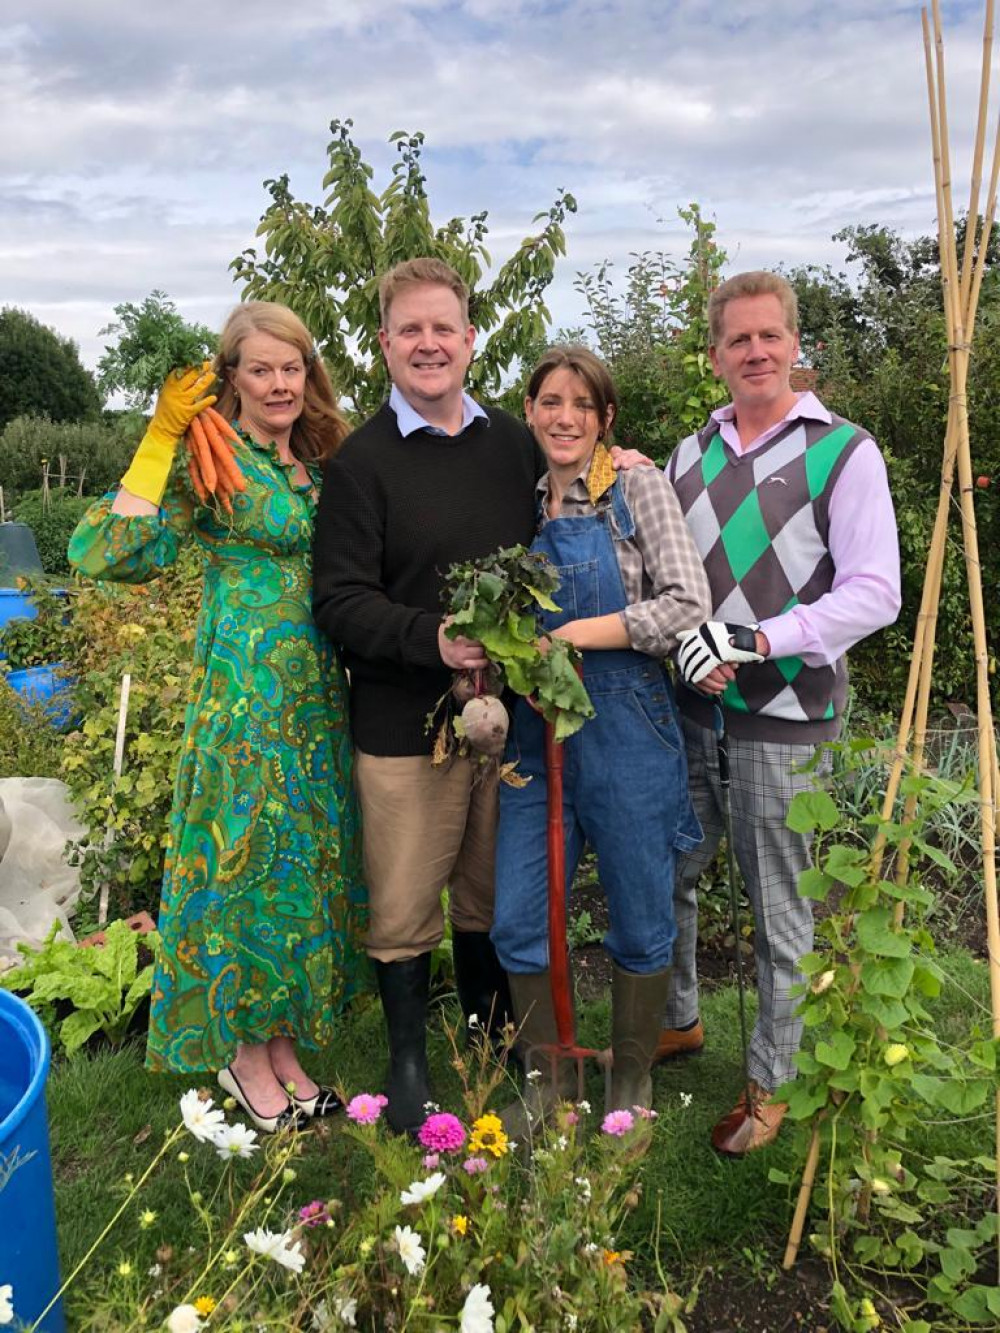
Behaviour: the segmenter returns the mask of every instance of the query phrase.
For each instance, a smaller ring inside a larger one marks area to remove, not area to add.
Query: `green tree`
[[[549,318],[543,299],[558,257],[565,253],[564,219],[577,208],[572,195],[560,190],[550,209],[532,219],[545,225],[528,237],[487,283],[483,279],[492,262],[486,246],[487,214],[483,212],[433,225],[421,162],[424,134],[397,132],[390,137],[400,156],[382,193],[372,190],[374,173],[351,138],[352,120],[333,120],[328,150],[329,169],[323,180],[324,204],[312,205],[293,198],[286,175],[264,182],[272,200],[256,232],[263,240],[263,255],[248,247],[229,266],[244,286],[244,299],[278,300],[294,309],[314,334],[337,387],[360,416],[372,413],[385,396],[389,386],[378,343],[378,281],[397,261],[424,256],[440,258],[458,270],[470,289],[470,317],[481,338],[469,375],[470,389],[488,397],[498,392],[503,374],[528,347],[543,337]]]
[[[5,306],[0,312],[0,431],[15,417],[27,414],[46,415],[56,421],[93,421],[99,417],[102,403],[92,375],[81,363],[76,345],[39,321],[27,311]]]
[[[622,295],[617,292],[611,273],[612,263],[605,259],[592,273],[580,273],[575,286],[587,302],[586,320],[600,354],[615,375],[622,407],[615,432],[620,442],[645,449],[662,463],[682,436],[701,427],[710,411],[727,397],[725,388],[714,376],[707,353],[709,341],[707,310],[709,296],[718,284],[727,255],[715,239],[715,224],[704,218],[696,202],[677,212],[693,234],[686,256],[679,261],[661,251],[631,254]]]

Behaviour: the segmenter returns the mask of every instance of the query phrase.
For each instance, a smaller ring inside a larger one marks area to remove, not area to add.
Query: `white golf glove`
[[[707,621],[699,627],[680,633],[677,663],[683,679],[688,685],[695,686],[715,669],[724,664],[738,664],[764,661],[763,655],[756,651],[756,635],[759,625],[741,625],[725,622]]]

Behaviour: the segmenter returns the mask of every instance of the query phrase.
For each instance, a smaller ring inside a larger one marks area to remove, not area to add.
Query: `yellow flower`
[[[469,1151],[473,1154],[488,1152],[498,1159],[508,1152],[508,1140],[499,1117],[487,1113],[474,1122],[469,1142]]]
[[[468,1229],[468,1218],[463,1215],[454,1215],[451,1220],[452,1229],[459,1235],[466,1236]]]
[[[117,1267],[118,1274],[122,1277],[128,1277],[132,1271],[132,1266],[130,1262],[126,1260],[122,1260]]]
[[[622,1253],[617,1251],[603,1249],[603,1256],[605,1263],[609,1266],[622,1262]]]
[[[197,1298],[194,1302],[194,1306],[198,1313],[203,1316],[207,1316],[211,1314],[216,1307],[217,1303],[215,1299],[209,1295],[204,1295]]]
[[[141,1215],[139,1221],[141,1229],[147,1229],[156,1222],[157,1215],[155,1211],[147,1209]]]
[[[910,1053],[906,1044],[896,1043],[887,1046],[884,1052],[883,1057],[885,1062],[890,1068],[895,1066],[908,1058]]]

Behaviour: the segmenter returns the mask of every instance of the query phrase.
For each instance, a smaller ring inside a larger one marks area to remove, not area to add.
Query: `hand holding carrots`
[[[238,437],[226,420],[210,406],[206,406],[189,423],[185,437],[189,452],[188,471],[196,496],[205,505],[212,494],[227,513],[232,514],[232,497],[234,492],[246,490],[246,481],[233,454],[233,445],[238,442]]]

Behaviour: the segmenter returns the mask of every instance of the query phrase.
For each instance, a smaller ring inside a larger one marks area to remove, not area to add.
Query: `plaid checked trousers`
[[[809,839],[785,827],[787,809],[795,793],[814,789],[817,774],[829,768],[828,754],[814,773],[793,772],[814,757],[816,745],[767,742],[729,737],[733,848],[754,912],[758,1013],[749,1047],[749,1076],[770,1092],[794,1075],[793,1057],[800,1045],[803,1023],[794,1014],[799,1001],[788,996],[790,987],[803,979],[796,962],[813,947],[813,921],[811,902],[798,896],[797,877],[809,864]],[[692,801],[705,836],[703,843],[679,860],[674,895],[676,925],[670,996],[663,1025],[672,1028],[689,1025],[698,1018],[698,988],[696,968],[698,878],[713,860],[724,830],[715,733],[683,717]]]

